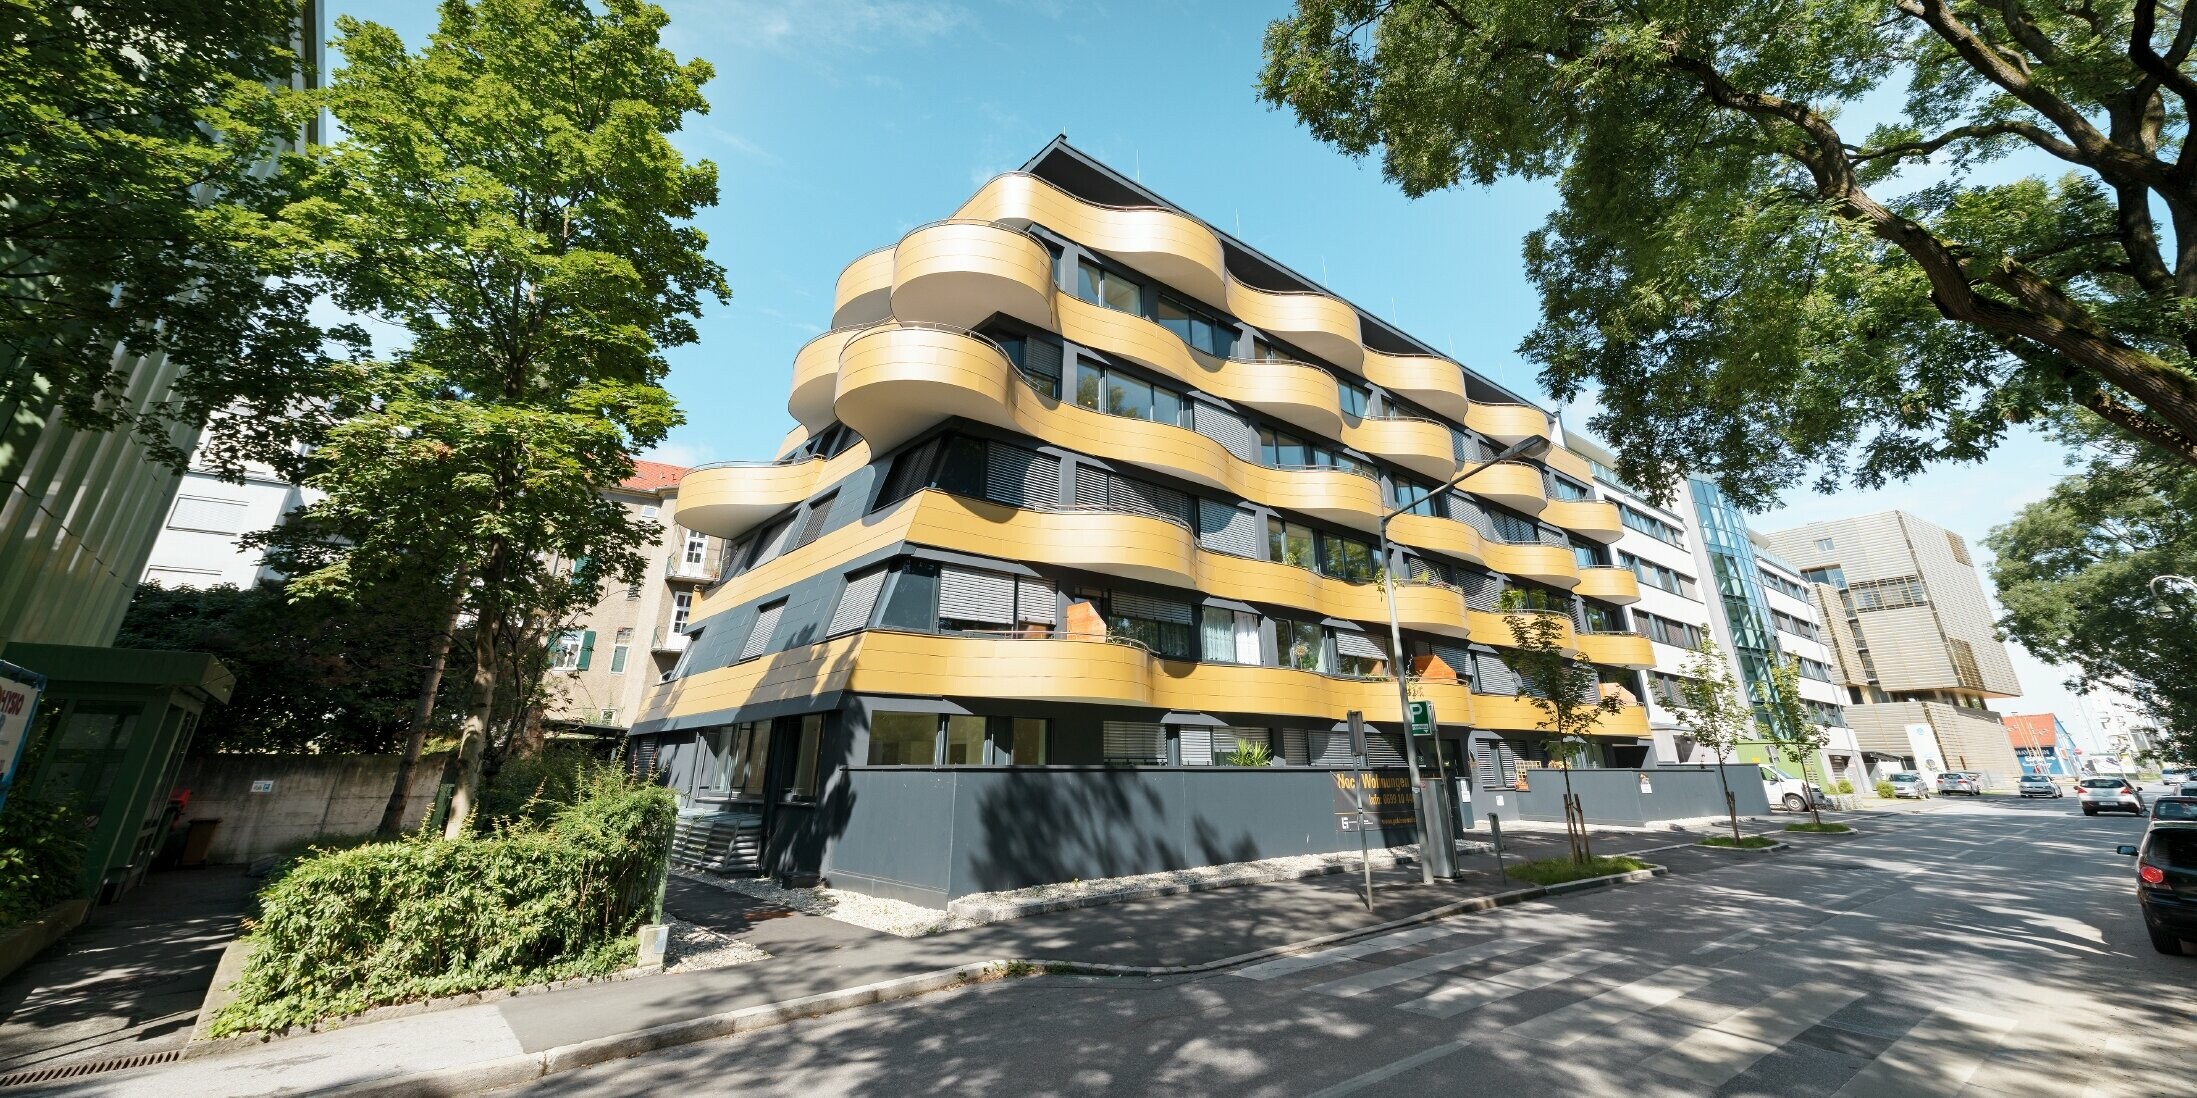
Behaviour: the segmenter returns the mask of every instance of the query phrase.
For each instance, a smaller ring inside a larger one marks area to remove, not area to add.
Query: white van
[[[1809,809],[1811,799],[1819,807],[1834,807],[1819,785],[1786,775],[1767,765],[1758,764],[1767,799],[1771,805],[1781,807],[1791,812],[1803,812]]]

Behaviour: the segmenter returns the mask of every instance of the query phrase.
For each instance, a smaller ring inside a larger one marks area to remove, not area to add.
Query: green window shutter
[[[576,666],[577,670],[585,671],[589,668],[596,637],[596,632],[592,630],[587,630],[582,633],[580,649]]]

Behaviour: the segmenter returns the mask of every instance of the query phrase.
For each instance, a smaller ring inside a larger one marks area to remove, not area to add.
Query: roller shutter
[[[1492,695],[1513,696],[1519,694],[1519,682],[1517,677],[1500,657],[1491,653],[1475,653],[1477,668],[1477,684],[1475,688],[1478,692]]]
[[[902,499],[927,485],[930,479],[931,467],[939,446],[939,440],[934,438],[895,457],[887,476],[885,485],[877,504],[882,506]]]
[[[1366,634],[1337,629],[1334,634],[1337,650],[1340,655],[1386,660],[1388,656],[1387,651]]]
[[[836,501],[837,492],[815,500],[801,524],[799,532],[792,543],[791,548],[800,548],[813,542],[826,528]]]
[[[1200,498],[1197,502],[1198,516],[1198,540],[1203,549],[1259,560],[1263,551],[1256,515],[1245,508]]]
[[[1165,728],[1158,724],[1105,721],[1102,728],[1105,757],[1108,764],[1164,765],[1167,759]]]
[[[1051,628],[1058,618],[1058,595],[1054,588],[1045,581],[1019,577],[1015,582],[1016,590],[1016,610],[1015,615],[1017,624],[1040,624]]]
[[[1497,741],[1482,741],[1473,751],[1474,763],[1481,789],[1515,789],[1518,767],[1517,757],[1507,744]]]
[[[1309,765],[1331,767],[1351,767],[1356,761],[1350,749],[1350,738],[1346,732],[1311,731],[1306,735],[1310,754]]]
[[[1130,593],[1118,592],[1110,594],[1111,611],[1118,615],[1186,625],[1192,622],[1192,607],[1187,603]]]
[[[861,629],[867,625],[887,571],[885,567],[878,567],[848,578],[838,605],[827,627],[827,636],[833,636]]]
[[[1212,765],[1218,751],[1210,728],[1199,726],[1181,726],[1177,733],[1182,765]]]
[[[759,611],[740,656],[742,660],[758,657],[767,650],[786,603],[782,600],[764,607]]]
[[[1194,408],[1194,431],[1219,443],[1233,455],[1246,462],[1255,464],[1259,462],[1261,454],[1257,433],[1246,421],[1232,412],[1215,406],[1199,403]]]
[[[1310,753],[1307,730],[1290,728],[1282,731],[1282,757],[1285,764],[1292,765],[1308,765],[1310,761]]]
[[[1007,443],[990,442],[986,467],[986,498],[994,502],[1030,509],[1057,509],[1059,502],[1059,458],[1032,449]]]
[[[942,566],[940,570],[939,618],[979,622],[1004,626],[1013,624],[1015,585],[1013,577],[998,573],[979,571],[952,566]]]

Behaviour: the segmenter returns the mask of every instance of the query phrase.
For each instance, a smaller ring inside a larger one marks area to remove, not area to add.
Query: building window
[[[640,511],[641,517],[645,519],[654,519],[658,517],[660,513],[660,509],[658,505],[652,504],[641,506]]]
[[[1439,512],[1436,503],[1436,486],[1413,481],[1399,476],[1391,478],[1393,499],[1396,507],[1407,513],[1430,517],[1439,517]]]
[[[1822,538],[1815,541],[1816,549],[1820,552],[1832,552],[1834,548],[1833,538]]]
[[[1081,406],[1108,414],[1180,426],[1190,426],[1190,406],[1181,393],[1102,366],[1086,360],[1079,360],[1077,365],[1076,402]]]
[[[1262,464],[1274,468],[1331,467],[1363,475],[1372,475],[1372,467],[1366,463],[1334,450],[1314,445],[1287,433],[1261,427],[1259,431]]]
[[[798,549],[814,542],[828,525],[838,492],[834,491],[812,502],[798,532],[789,548]]]
[[[1324,534],[1319,538],[1322,550],[1321,571],[1328,576],[1353,582],[1370,582],[1375,574],[1374,549],[1366,542],[1338,535]]]
[[[706,561],[708,541],[708,535],[690,529],[685,536],[683,550],[682,563],[690,569],[699,569]]]
[[[674,592],[673,611],[670,626],[670,632],[676,634],[684,632],[691,613],[693,598],[693,593],[689,591]]]
[[[1386,674],[1387,663],[1386,652],[1368,636],[1358,632],[1338,630],[1333,633],[1336,651],[1334,673],[1345,676],[1364,678],[1380,677]]]
[[[768,651],[779,620],[786,606],[786,599],[780,599],[759,609],[749,635],[738,659],[745,660],[755,658]]]
[[[552,645],[550,669],[560,671],[586,671],[590,665],[595,638],[594,630],[561,632]]]
[[[1624,526],[1682,549],[1686,545],[1683,533],[1679,528],[1627,505],[1619,503],[1621,521]]]
[[[1189,346],[1217,357],[1227,358],[1232,352],[1235,340],[1235,328],[1216,320],[1168,295],[1161,294],[1157,303],[1157,322],[1180,337]]]
[[[799,718],[798,733],[795,745],[796,757],[792,782],[787,792],[790,799],[814,800],[817,795],[823,714],[808,714]]]
[[[244,501],[229,500],[211,497],[180,495],[176,500],[168,526],[175,529],[225,534],[242,533],[247,505]]]
[[[1049,723],[1046,719],[1026,718],[1013,718],[1009,724],[1008,758],[1012,765],[1023,766],[1044,765],[1048,760]]]
[[[1268,517],[1269,560],[1310,570],[1315,567],[1314,546],[1314,534],[1309,528],[1274,517]]]
[[[1187,659],[1194,657],[1191,608],[1185,603],[1122,592],[1115,592],[1106,597],[1108,635],[1114,638],[1130,640],[1163,657]]]
[[[1879,611],[1926,605],[1929,601],[1926,589],[1919,575],[1855,582],[1848,587],[1855,611]]]
[[[1585,487],[1563,477],[1552,474],[1546,477],[1551,498],[1562,501],[1586,501],[1592,498],[1592,492]]]
[[[1251,665],[1260,664],[1259,618],[1256,614],[1217,607],[1201,607],[1200,625],[1201,635],[1201,658],[1207,661]]]
[[[1078,296],[1084,300],[1115,310],[1142,316],[1141,285],[1120,274],[1108,270],[1087,259],[1079,261]]]
[[[1018,334],[991,332],[991,336],[1028,383],[1041,394],[1056,399],[1061,396],[1062,350],[1059,344]]]
[[[1317,623],[1276,619],[1277,649],[1279,665],[1286,668],[1326,673],[1332,668],[1328,659],[1323,628]]]
[[[1694,578],[1629,553],[1619,553],[1620,565],[1633,571],[1641,582],[1668,592],[1699,601],[1698,588]]]
[[[1362,418],[1366,415],[1370,394],[1366,388],[1344,379],[1337,378],[1339,404],[1345,414]]]
[[[931,765],[935,762],[939,716],[927,713],[872,713],[868,765]]]
[[[706,730],[701,737],[704,754],[701,779],[697,795],[706,799],[761,798],[765,790],[771,722],[752,722]]]
[[[633,627],[619,628],[614,635],[614,644],[609,671],[615,674],[622,674],[625,670],[634,631]]]
[[[945,717],[944,755],[942,761],[946,765],[981,765],[985,763],[986,731],[986,718],[979,716],[958,714]]]

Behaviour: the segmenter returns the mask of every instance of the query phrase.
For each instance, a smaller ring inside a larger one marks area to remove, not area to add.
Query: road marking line
[[[1440,953],[1311,987],[1310,991],[1337,997],[1355,997],[1371,991],[1461,967],[1528,948],[1533,943],[1511,940],[1495,940],[1456,950]]]
[[[1660,1007],[1730,974],[1696,966],[1676,966],[1509,1027],[1507,1033],[1563,1047],[1574,1043],[1594,1032],[1601,1032],[1635,1015]]]
[[[1268,980],[1319,967],[1483,928],[1469,924],[1441,923],[1396,932],[1325,950],[1285,957],[1231,971],[1231,975],[1254,980]]]
[[[1397,1008],[1443,1019],[1587,972],[1622,959],[1617,955],[1590,950],[1579,950],[1560,955],[1544,962],[1483,978],[1453,981],[1424,997],[1400,1004]]]
[[[1956,1095],[2016,1023],[2014,1018],[1943,1007],[1931,1013],[1845,1084],[1833,1098],[1860,1098],[1890,1094],[1923,1098]]]
[[[1693,1031],[1644,1064],[1648,1069],[1696,1083],[1704,1089],[1714,1089],[1745,1071],[1760,1059],[1862,996],[1862,991],[1818,981],[1786,989],[1711,1026]]]
[[[1314,1092],[1307,1098],[1342,1098],[1433,1061],[1465,1050],[1467,1046],[1461,1042],[1450,1042],[1431,1047],[1413,1055]]]

